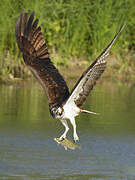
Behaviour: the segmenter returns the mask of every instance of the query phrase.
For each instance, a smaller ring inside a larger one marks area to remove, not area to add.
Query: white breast
[[[76,117],[78,114],[79,116],[80,111],[80,107],[79,109],[74,102],[70,103],[66,103],[63,107],[64,111],[64,115],[63,118],[68,119],[70,119]]]

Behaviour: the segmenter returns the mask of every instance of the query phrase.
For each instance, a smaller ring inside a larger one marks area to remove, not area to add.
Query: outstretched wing
[[[124,24],[120,29],[118,33],[115,35],[113,39],[110,43],[104,50],[97,58],[86,70],[82,75],[79,80],[74,87],[69,98],[68,99],[66,103],[73,102],[79,107],[81,106],[86,99],[90,92],[93,88],[96,83],[96,82],[100,77],[104,71],[106,67],[106,63],[107,63],[105,59],[109,54],[109,52],[113,44],[124,27]]]
[[[42,34],[41,29],[38,25],[38,19],[36,19],[33,23],[34,17],[34,13],[32,13],[29,17],[29,14],[22,11],[16,23],[15,31],[17,40],[18,46],[21,51],[23,55],[24,61],[37,79],[40,82],[44,89],[48,98],[50,108],[61,105],[68,97],[69,95],[69,91],[65,81],[53,64],[50,59],[49,56],[45,41]]]

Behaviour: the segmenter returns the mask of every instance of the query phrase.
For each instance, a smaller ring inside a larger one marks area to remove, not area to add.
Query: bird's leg
[[[61,135],[59,139],[61,140],[66,138],[66,135],[69,129],[68,125],[66,120],[61,120],[61,121],[65,128],[65,132]]]
[[[76,131],[76,125],[75,118],[71,118],[73,119],[70,119],[70,121],[73,127],[73,134],[74,140],[75,142],[80,140],[79,139],[79,138]]]

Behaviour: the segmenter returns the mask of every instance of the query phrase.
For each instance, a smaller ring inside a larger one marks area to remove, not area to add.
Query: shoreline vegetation
[[[104,1],[98,0],[92,1],[86,0],[82,1],[70,0],[43,0],[36,1],[24,0],[20,1],[2,0],[0,2],[0,26],[1,24],[0,33],[0,83],[10,83],[28,79],[32,77],[32,75],[24,64],[21,54],[18,49],[15,37],[15,23],[22,9],[31,13],[35,11],[35,18],[39,18],[39,25],[40,25],[50,53],[50,57],[59,70],[64,75],[65,79],[75,78],[80,76],[82,73],[102,51],[110,42],[122,24],[126,22],[126,25],[124,29],[113,46],[108,61],[108,66],[103,76],[102,80],[110,78],[115,81],[120,81],[124,83],[135,83],[135,8],[135,0],[127,0],[125,1],[121,0],[117,1],[113,0]]]
[[[102,83],[109,82],[113,84],[114,83],[119,83],[131,85],[135,85],[135,68],[133,68],[129,66],[123,67],[119,59],[118,59],[114,56],[109,56],[107,61],[108,61],[107,67],[105,71],[98,82],[96,83]],[[71,79],[72,81],[70,82],[75,83],[79,79],[81,75],[86,69],[90,64],[89,65],[88,61],[79,61],[79,63],[76,59],[75,62],[70,63],[63,65],[55,64],[60,73],[64,76],[64,78],[69,84]],[[1,76],[0,79],[0,84],[6,84],[23,83],[32,82],[36,81],[32,74],[28,68],[25,64],[21,64],[20,66],[16,66],[16,64],[13,68],[13,73],[8,73],[8,75],[6,75],[5,79],[1,79]]]

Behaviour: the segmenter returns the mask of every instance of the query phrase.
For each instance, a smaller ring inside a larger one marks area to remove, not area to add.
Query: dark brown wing
[[[104,71],[106,67],[106,63],[107,63],[105,59],[109,54],[110,49],[117,38],[119,34],[122,30],[124,28],[124,24],[120,29],[118,33],[116,34],[111,42],[104,50],[99,56],[87,69],[82,75],[79,80],[74,87],[69,98],[68,99],[66,103],[71,103],[75,102],[75,104],[79,107],[81,106],[86,99],[90,92],[93,88],[96,83],[96,82],[100,77]]]
[[[46,94],[48,98],[50,108],[54,107],[55,106],[59,106],[68,98],[69,94],[68,88],[63,78],[50,60],[47,48],[42,34],[41,29],[38,25],[38,19],[36,19],[33,23],[34,17],[34,13],[32,13],[29,17],[28,13],[26,13],[22,12],[17,20],[15,29],[17,42],[20,49],[23,55],[24,61],[27,65],[36,78],[37,78],[45,90]]]

